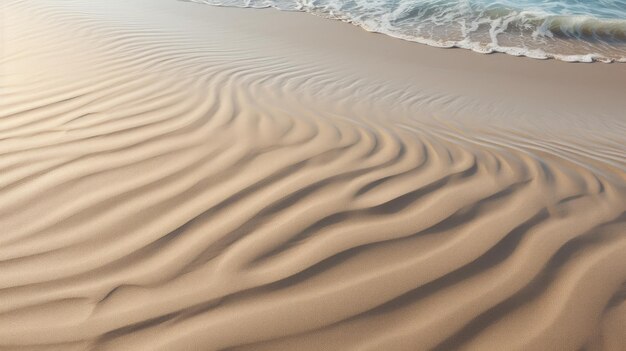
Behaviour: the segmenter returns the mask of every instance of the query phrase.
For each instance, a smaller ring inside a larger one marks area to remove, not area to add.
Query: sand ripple
[[[199,8],[218,17],[223,10],[173,2],[109,1],[88,5],[80,1],[4,1],[1,5],[5,42],[0,83],[0,276],[0,349],[193,350],[416,350],[540,350],[621,349],[626,312],[626,202],[624,122],[609,120],[601,139],[549,138],[516,128],[469,133],[453,122],[416,117],[426,111],[499,113],[499,106],[473,101],[466,97],[398,89],[400,85],[384,84],[325,53],[294,49],[293,44],[256,37],[251,24],[242,23],[238,30],[205,22],[191,14]]]

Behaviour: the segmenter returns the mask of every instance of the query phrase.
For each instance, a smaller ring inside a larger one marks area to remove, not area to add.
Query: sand
[[[351,25],[300,13],[214,7],[172,0],[3,0],[0,9],[0,350],[626,350],[626,64],[573,64],[432,48],[366,32]]]

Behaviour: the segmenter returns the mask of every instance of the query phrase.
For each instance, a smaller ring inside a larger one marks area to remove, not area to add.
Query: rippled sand
[[[170,0],[6,0],[0,3],[0,229],[0,350],[625,350],[626,341],[626,208],[626,65],[570,64],[429,48],[368,33],[348,25],[301,14],[273,11],[217,8]]]

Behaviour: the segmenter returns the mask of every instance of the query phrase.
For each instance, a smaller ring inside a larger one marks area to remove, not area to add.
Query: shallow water
[[[196,2],[222,6],[249,7],[257,8],[270,7],[288,11],[302,11],[355,24],[369,31],[379,32],[395,37],[439,47],[461,47],[484,53],[499,52],[536,58],[554,58],[566,61],[581,61],[626,62],[626,0],[480,0],[256,0],[190,0]]]

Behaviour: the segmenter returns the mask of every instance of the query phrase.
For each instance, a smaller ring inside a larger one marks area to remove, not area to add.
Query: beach
[[[365,31],[356,26],[297,12],[219,7],[174,0],[110,0],[99,2],[73,0],[6,0],[0,7],[0,350],[625,350],[626,334],[626,63],[572,63],[431,47]]]

